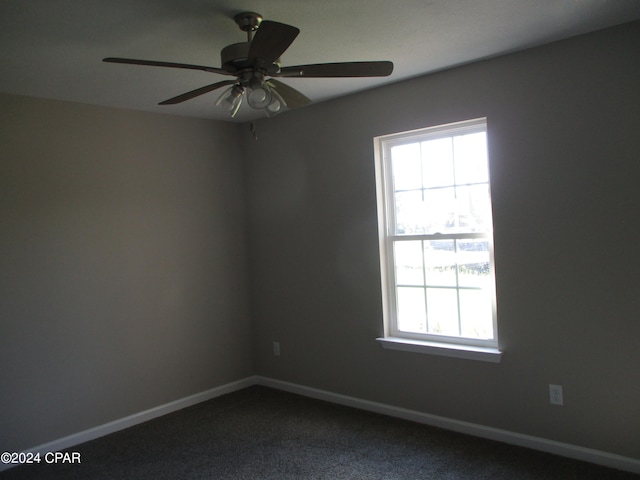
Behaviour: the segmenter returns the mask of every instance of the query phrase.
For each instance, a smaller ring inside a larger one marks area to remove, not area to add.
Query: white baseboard
[[[186,397],[95,427],[43,444],[23,451],[27,453],[39,453],[43,455],[47,452],[54,452],[66,449],[80,444],[136,425],[184,408],[251,386],[257,384],[257,377],[253,376],[226,384]],[[0,463],[0,472],[18,465]]]
[[[567,457],[629,472],[640,473],[640,460],[597,450],[495,428],[411,410],[334,393],[284,381],[258,376],[256,380],[257,384],[330,402],[420,423],[466,434]]]
[[[25,450],[24,452],[39,453],[43,455],[47,452],[60,451],[147,421],[210,399],[254,385],[261,385],[309,397],[437,427],[558,455],[635,473],[640,473],[640,460],[615,454],[481,425],[457,420],[361,399],[301,385],[260,376],[252,376],[217,387],[135,414]],[[6,470],[16,465],[0,463],[0,471]]]

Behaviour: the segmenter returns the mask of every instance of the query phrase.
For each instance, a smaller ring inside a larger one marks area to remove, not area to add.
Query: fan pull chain
[[[258,140],[257,131],[256,129],[254,120],[251,120],[250,125],[250,130],[253,135],[255,141],[257,141]]]

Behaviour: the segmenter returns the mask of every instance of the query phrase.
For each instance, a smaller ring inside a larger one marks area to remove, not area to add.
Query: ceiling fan
[[[250,108],[264,111],[268,117],[278,113],[284,108],[296,108],[308,104],[312,101],[300,92],[276,79],[290,77],[302,78],[355,77],[365,77],[388,76],[393,72],[393,63],[389,61],[377,61],[326,63],[281,67],[280,57],[292,43],[299,33],[299,28],[273,21],[263,21],[262,16],[254,12],[243,12],[234,16],[234,20],[241,30],[247,33],[247,41],[230,45],[221,50],[221,68],[178,63],[112,57],[104,58],[103,62],[199,70],[229,76],[237,77],[233,80],[223,80],[185,93],[161,102],[160,106],[180,103],[228,85],[228,87],[215,104],[234,117],[238,111],[245,95]]]

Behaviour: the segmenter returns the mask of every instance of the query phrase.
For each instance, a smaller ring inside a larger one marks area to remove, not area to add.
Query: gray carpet
[[[256,386],[229,394],[69,449],[81,453],[81,464],[49,465],[25,465],[0,473],[0,480],[49,479],[108,479],[127,480],[150,479],[193,480],[256,479],[266,480],[313,479],[404,480],[408,479],[441,480],[517,479],[640,480],[640,476],[513,446],[468,436],[261,387]]]

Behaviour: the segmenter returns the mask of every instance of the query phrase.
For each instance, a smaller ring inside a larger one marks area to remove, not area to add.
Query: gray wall
[[[0,434],[0,451],[29,448],[253,374],[246,282],[246,227],[241,165],[237,155],[239,125],[0,95]]]
[[[256,373],[330,391],[639,458],[640,307],[636,280],[640,257],[635,245],[640,235],[640,157],[640,88],[640,23],[632,24],[304,108],[258,124],[259,142],[254,142],[245,126],[0,95],[0,447],[0,451],[25,449]],[[382,331],[372,137],[383,134],[484,116],[488,117],[494,206],[499,322],[504,358],[500,365],[384,350],[374,340]],[[548,404],[548,383],[564,385],[565,407]],[[272,356],[272,341],[281,341],[282,356]],[[304,90],[304,80],[289,79],[290,83]],[[247,272],[250,280],[251,312],[248,305]]]
[[[326,390],[636,458],[640,458],[640,302],[638,286],[640,223],[640,22],[442,72],[302,109],[258,124],[258,143],[245,136],[246,151],[254,349],[258,374]],[[497,364],[384,350],[373,340],[382,333],[373,149],[373,136],[485,116],[488,122],[495,235],[499,329],[504,358]],[[548,383],[564,385],[565,407],[549,405]],[[281,357],[272,356],[272,341],[281,341]],[[290,84],[304,90],[304,80],[290,80]]]

